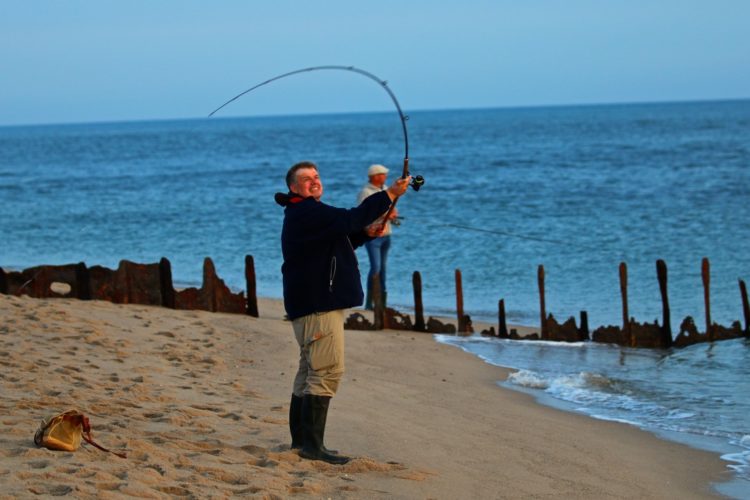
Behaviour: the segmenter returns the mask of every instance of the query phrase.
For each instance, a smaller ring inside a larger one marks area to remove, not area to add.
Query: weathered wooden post
[[[462,277],[460,269],[456,269],[455,272],[456,301],[457,315],[457,331],[459,334],[467,331],[465,322],[463,304]]]
[[[714,339],[711,317],[710,304],[710,262],[705,256],[702,260],[702,268],[701,268],[704,291],[705,316],[706,324],[706,333],[708,341],[713,341]]]
[[[630,325],[628,302],[628,295],[627,290],[628,286],[627,265],[625,262],[621,262],[619,266],[619,278],[622,301],[622,329],[631,347],[636,347],[636,339],[632,332]]]
[[[254,259],[252,255],[245,255],[245,273],[247,297],[247,306],[246,310],[247,314],[253,317],[259,317],[256,284],[256,277],[254,263]]]
[[[506,320],[506,313],[505,308],[504,299],[500,299],[498,305],[498,337],[503,338],[509,338]]]
[[[372,296],[374,312],[374,330],[381,330],[385,328],[385,313],[380,283],[380,275],[374,275],[372,279]]]
[[[213,261],[209,256],[204,259],[203,270],[203,275],[202,288],[205,292],[207,309],[211,312],[218,312],[218,300],[216,287],[217,275]]]
[[[75,271],[75,275],[77,294],[77,298],[81,300],[91,300],[91,292],[89,272],[84,262],[81,262],[76,265]]]
[[[545,273],[543,265],[538,265],[538,285],[540,296],[540,313],[541,335],[541,340],[548,340],[548,332],[546,322],[545,292]]]
[[[589,340],[589,332],[588,317],[587,312],[584,310],[580,312],[580,317],[579,338],[582,340]]]
[[[671,317],[668,296],[668,278],[667,267],[665,261],[659,258],[656,262],[657,276],[662,302],[662,326],[661,330],[662,336],[662,347],[666,348],[671,346],[672,342]]]
[[[159,264],[159,274],[161,298],[161,306],[174,309],[175,307],[175,291],[173,287],[173,281],[170,261],[165,257],[161,257]]]
[[[414,297],[415,321],[413,329],[416,331],[425,331],[426,327],[425,326],[422,297],[422,289],[421,274],[417,271],[413,272],[412,280]]]
[[[742,302],[743,309],[743,313],[745,324],[745,331],[744,329],[745,336],[750,337],[750,306],[748,302],[748,296],[745,281],[739,278],[739,284]]]

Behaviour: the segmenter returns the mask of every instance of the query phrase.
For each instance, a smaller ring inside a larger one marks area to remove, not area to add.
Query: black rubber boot
[[[305,395],[303,400],[302,411],[302,419],[304,431],[304,441],[303,446],[300,452],[301,457],[312,460],[321,460],[334,465],[343,465],[350,461],[349,457],[334,454],[326,450],[324,446],[324,436],[328,410],[331,398],[322,396]]]
[[[302,422],[302,414],[303,398],[292,394],[289,410],[289,426],[292,439],[291,449],[298,449],[302,448],[304,441],[304,434]]]
[[[289,426],[292,439],[291,449],[302,449],[304,442],[304,427],[302,421],[302,414],[303,398],[292,394],[289,411]],[[324,445],[323,450],[328,453],[334,454],[338,454],[338,450],[327,449]]]

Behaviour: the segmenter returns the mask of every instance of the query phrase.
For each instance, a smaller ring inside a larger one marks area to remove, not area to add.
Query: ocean
[[[664,259],[668,266],[673,330],[689,314],[700,328],[704,323],[701,258],[711,259],[712,318],[725,325],[743,319],[737,278],[750,279],[750,100],[730,101],[412,112],[408,123],[411,173],[424,175],[425,186],[398,202],[403,224],[395,229],[388,267],[389,304],[408,312],[412,307],[411,272],[421,271],[426,313],[452,315],[455,308],[454,269],[462,270],[466,311],[476,320],[494,321],[498,299],[504,298],[509,322],[531,326],[538,323],[537,265],[546,266],[547,310],[561,320],[586,309],[591,327],[620,323],[619,262],[628,263],[630,314],[640,321],[652,321],[662,315],[654,261]],[[213,257],[219,276],[235,289],[244,288],[244,254],[255,257],[259,296],[281,297],[279,232],[284,211],[272,201],[275,192],[285,190],[283,175],[294,162],[307,159],[319,164],[327,203],[352,207],[371,163],[384,163],[395,173],[401,170],[404,144],[396,112],[0,127],[0,267],[13,268],[80,262],[116,267],[120,259],[155,263],[164,255],[171,260],[175,283],[200,286],[202,258]],[[670,351],[650,351],[589,344],[549,345],[478,338],[438,337],[494,363],[521,370],[503,384],[534,393],[543,401],[597,417],[624,421],[722,453],[750,492],[750,362],[750,343],[743,339]],[[365,251],[358,251],[363,274],[368,268]]]

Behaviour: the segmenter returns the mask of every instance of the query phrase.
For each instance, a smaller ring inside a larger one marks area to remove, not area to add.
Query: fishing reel
[[[415,191],[419,191],[420,188],[424,185],[425,181],[423,176],[421,175],[417,175],[412,178],[410,185],[414,190]]]

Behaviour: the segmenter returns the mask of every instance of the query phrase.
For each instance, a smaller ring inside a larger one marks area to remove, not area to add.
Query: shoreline
[[[710,484],[729,479],[727,468],[717,455],[670,442],[631,426],[596,420],[539,404],[532,396],[498,386],[511,370],[489,365],[473,355],[412,332],[347,332],[347,373],[330,412],[327,445],[360,458],[341,468],[302,460],[289,449],[286,410],[297,360],[296,347],[280,301],[261,300],[261,318],[93,301],[0,296],[0,348],[5,354],[0,370],[4,394],[0,478],[7,496],[72,493],[84,499],[119,494],[159,498],[181,494],[208,495],[309,496],[393,498],[514,498],[558,495],[591,498],[720,497]],[[90,416],[95,440],[115,450],[128,449],[126,461],[86,448],[70,454],[35,448],[31,438],[42,416],[64,410],[76,405]]]
[[[509,381],[510,377],[497,381],[498,387],[525,395],[531,398],[539,405],[569,414],[583,416],[588,419],[622,425],[645,432],[660,440],[685,446],[693,450],[711,453],[721,459],[729,476],[711,484],[715,492],[733,498],[744,498],[748,491],[748,482],[735,467],[744,467],[747,461],[742,456],[746,450],[737,443],[730,442],[715,435],[702,435],[652,427],[641,422],[611,417],[595,411],[585,411],[578,405],[568,400],[558,398],[541,389],[523,385],[517,385]],[[485,358],[464,347],[439,339],[435,339],[439,343],[453,347],[464,353],[471,355],[489,365],[506,370],[511,374],[525,370],[508,366]],[[449,334],[435,334],[436,337],[453,337]],[[504,339],[505,342],[515,342],[511,339]]]

